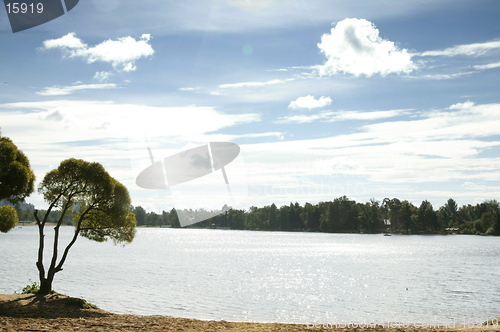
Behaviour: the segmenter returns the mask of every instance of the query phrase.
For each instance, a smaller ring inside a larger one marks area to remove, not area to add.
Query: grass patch
[[[97,306],[83,299],[77,298],[71,298],[66,305],[73,306],[83,309],[98,309]]]

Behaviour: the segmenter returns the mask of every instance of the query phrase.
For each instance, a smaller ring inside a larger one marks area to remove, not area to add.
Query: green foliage
[[[137,225],[145,225],[146,223],[146,213],[144,209],[140,206],[133,208],[133,211],[136,217],[137,223]]]
[[[17,224],[19,220],[17,212],[13,207],[5,205],[0,207],[0,232],[6,233],[7,232],[11,229]]]
[[[498,326],[500,323],[500,317],[495,319],[489,320],[483,323],[483,325],[496,325],[498,328]]]
[[[432,204],[426,200],[424,200],[418,209],[417,218],[417,226],[419,230],[425,232],[434,231],[438,230],[438,219],[436,211],[433,208]]]
[[[30,280],[31,283],[26,286],[19,292],[15,292],[15,294],[36,294],[39,292],[40,288],[40,287],[39,283],[35,282],[33,282]]]
[[[436,211],[430,202],[424,200],[419,208],[407,200],[402,201],[396,198],[385,198],[381,204],[373,199],[366,203],[358,203],[343,196],[333,200],[316,204],[306,203],[303,207],[297,203],[292,203],[278,207],[274,204],[262,207],[252,207],[247,210],[237,209],[226,206],[221,210],[225,212],[196,224],[192,227],[208,228],[219,227],[235,229],[286,231],[356,232],[382,232],[390,228],[390,232],[410,234],[424,233],[445,234],[450,232],[444,229],[448,227],[457,228],[459,233],[468,234],[500,235],[500,204],[496,201],[486,201],[475,206],[465,205],[459,208],[456,202],[450,198],[445,204]],[[141,206],[130,208],[133,212],[144,215],[145,226],[162,226],[179,227],[175,209],[157,214],[153,211],[146,212]],[[197,219],[210,213],[202,209],[197,210],[182,210],[182,213]],[[384,225],[383,219],[389,219],[390,225]],[[478,222],[468,222],[472,220]]]
[[[29,160],[26,156],[9,138],[0,136],[0,199],[7,199],[13,203],[22,201],[34,191],[35,176],[31,168]]]
[[[379,202],[373,199],[371,199],[369,203],[362,204],[358,204],[358,220],[361,227],[372,233],[379,229],[383,227],[382,220],[382,212],[379,205]]]
[[[440,208],[437,215],[438,215],[438,222],[443,228],[450,227],[456,227],[457,225],[458,211],[458,206],[456,202],[451,198],[450,197],[445,205]]]
[[[81,309],[97,309],[97,306],[83,299],[77,298],[70,298],[68,302],[68,305],[77,307]]]
[[[58,168],[47,173],[39,187],[39,191],[47,202],[61,209],[62,213],[60,223],[66,214],[72,213],[72,209],[77,202],[79,206],[79,212],[74,214],[73,222],[81,236],[100,242],[112,239],[115,243],[130,242],[134,239],[136,221],[135,216],[130,210],[130,196],[125,186],[110,176],[99,163],[92,163],[76,159],[69,159],[62,162]]]
[[[124,185],[114,179],[110,179],[113,185],[112,192],[105,203],[98,209],[89,209],[86,204],[81,206],[81,211],[89,210],[88,215],[83,220],[81,224],[81,235],[89,239],[100,242],[106,241],[109,238],[113,240],[115,244],[125,242],[132,242],[135,235],[135,231],[136,221],[134,213],[129,211],[131,202],[128,191]],[[82,212],[77,215],[77,220],[82,219]]]

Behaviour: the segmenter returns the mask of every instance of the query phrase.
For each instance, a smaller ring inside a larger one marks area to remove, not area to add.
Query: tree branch
[[[42,224],[42,228],[45,225],[49,215],[52,209],[61,197],[63,196],[64,192],[61,192],[57,197],[50,205],[48,209],[45,214]]]
[[[65,249],[65,250],[61,259],[61,260],[54,270],[54,274],[62,270],[62,267],[66,259],[69,252],[69,251],[76,241],[81,230],[81,225],[83,221],[86,214],[87,214],[93,209],[94,205],[92,205],[87,208],[85,212],[81,214],[76,227],[75,233],[72,239]]]
[[[72,203],[72,199],[76,193],[71,193],[73,194],[69,195],[68,199],[61,213],[61,215],[55,228],[54,227],[54,232],[53,253],[51,263],[48,274],[51,275],[55,274],[57,272],[55,268],[56,263],[57,261],[58,253],[58,249],[59,231],[64,217],[66,213],[70,207]]]

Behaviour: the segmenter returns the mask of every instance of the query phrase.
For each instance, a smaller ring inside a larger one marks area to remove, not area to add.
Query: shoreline
[[[301,233],[337,234],[348,234],[371,235],[383,235],[410,236],[421,235],[419,236],[453,235],[470,235],[486,237],[496,237],[500,235],[467,233],[451,232],[414,232],[410,233],[400,232],[389,232],[382,230],[378,230],[374,232],[350,231],[325,232],[321,231],[299,230],[282,230],[260,229],[239,229],[223,227],[174,227],[162,225],[137,225],[135,229],[183,229],[206,230],[238,231],[272,232]],[[15,228],[30,227],[37,226],[35,222],[21,221],[16,224]],[[74,227],[73,225],[63,224],[60,227]],[[55,223],[47,223],[46,226],[55,226]]]
[[[467,331],[473,332],[489,331],[500,331],[500,324],[467,326],[463,324],[444,325],[434,324],[406,324],[385,322],[377,324],[373,323],[363,324],[358,323],[344,324],[299,324],[236,322],[205,320],[154,315],[150,316],[111,313],[96,307],[82,299],[74,298],[61,294],[55,293],[44,296],[38,296],[34,294],[0,294],[0,331],[50,331],[48,330],[73,331],[83,329],[87,331],[103,332],[114,331],[136,331],[140,330],[151,331],[236,331],[254,332],[275,331],[287,332],[322,331],[374,331],[378,332],[415,331],[429,332],[440,331]]]

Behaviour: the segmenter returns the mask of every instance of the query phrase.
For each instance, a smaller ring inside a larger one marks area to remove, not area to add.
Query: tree
[[[269,218],[269,225],[270,229],[275,230],[279,228],[277,216],[277,207],[273,202],[271,206],[270,205]]]
[[[12,206],[8,206],[6,205],[0,207],[0,232],[6,233],[7,232],[11,229],[17,224],[19,220],[17,212]]]
[[[437,230],[438,226],[438,221],[437,214],[434,210],[432,204],[426,200],[424,200],[418,209],[417,220],[417,224],[420,229],[426,232],[432,230]]]
[[[395,198],[392,198],[388,203],[390,217],[391,229],[394,231],[398,231],[400,227],[400,222],[402,203],[399,199]]]
[[[0,200],[6,199],[14,203],[22,201],[34,191],[35,176],[31,168],[29,160],[23,152],[7,137],[1,137],[1,131],[0,134]]]
[[[382,225],[382,217],[379,202],[372,198],[369,203],[362,204],[358,204],[359,207],[358,212],[358,219],[362,227],[367,229],[369,232],[374,233],[376,229]]]
[[[312,231],[318,231],[320,224],[320,218],[319,211],[316,205],[312,205],[311,203],[306,203],[303,210],[303,217],[305,226],[307,230]]]
[[[133,211],[136,217],[137,223],[137,225],[142,226],[140,225],[145,225],[146,221],[146,214],[145,209],[140,206],[138,206],[134,208]]]
[[[2,137],[0,132],[0,201],[5,199],[13,203],[17,203],[22,201],[33,192],[34,186],[35,176],[31,167],[28,159],[24,153],[7,137]],[[0,231],[6,233],[16,225],[19,220],[16,210],[10,206],[6,205],[0,207]]]
[[[39,231],[39,242],[37,267],[39,272],[41,294],[48,294],[52,289],[52,284],[55,274],[61,271],[70,250],[80,235],[94,241],[101,242],[111,239],[116,243],[130,242],[134,239],[136,220],[134,215],[130,210],[131,202],[128,191],[125,186],[110,176],[99,163],[92,163],[76,159],[69,159],[62,162],[58,168],[47,173],[39,187],[40,192],[49,206],[41,220],[38,215],[38,209],[34,213]],[[44,238],[44,228],[51,211],[57,209],[61,212],[54,229],[54,237],[52,258],[47,272],[43,262],[45,245]],[[78,211],[74,216],[73,222],[75,227],[74,234],[58,262],[59,232],[64,216],[74,208],[78,203]]]
[[[409,234],[411,229],[413,230],[415,227],[415,222],[417,212],[417,208],[410,202],[406,200],[405,200],[401,202],[400,215],[400,219],[403,226],[406,232],[406,234]]]
[[[456,202],[456,201],[451,198],[450,198],[445,205],[442,206],[439,210],[438,217],[439,223],[443,228],[456,226],[457,224],[458,210],[458,206]]]

